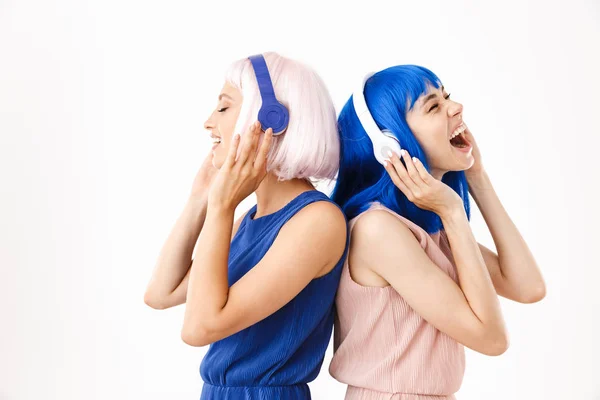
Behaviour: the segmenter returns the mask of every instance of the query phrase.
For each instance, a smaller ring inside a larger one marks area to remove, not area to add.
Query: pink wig
[[[334,179],[339,167],[340,145],[336,125],[336,114],[329,92],[321,79],[314,70],[298,62],[281,56],[273,52],[263,53],[269,70],[277,99],[288,108],[290,117],[287,130],[274,138],[268,161],[268,170],[275,173],[281,181],[295,178]],[[251,62],[246,58],[234,62],[229,68],[226,74],[226,80],[242,92],[243,102],[235,129],[236,133],[245,134],[249,125],[256,120],[261,103],[261,99]]]

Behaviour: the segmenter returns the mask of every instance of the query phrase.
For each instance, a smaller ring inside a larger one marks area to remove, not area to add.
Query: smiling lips
[[[211,138],[213,142],[213,145],[212,150],[216,149],[216,148],[221,142],[221,137],[211,134]]]

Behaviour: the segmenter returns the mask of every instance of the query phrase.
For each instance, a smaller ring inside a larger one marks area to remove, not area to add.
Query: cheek
[[[413,131],[414,134],[417,141],[425,153],[429,156],[433,156],[441,151],[446,150],[445,146],[447,145],[446,134],[444,129],[443,131],[438,127],[430,124],[430,125],[419,131]]]
[[[234,128],[235,128],[235,121],[231,122],[231,118],[224,118],[220,121],[219,126],[219,131],[221,135],[221,136],[225,142],[229,142],[232,136]]]
[[[430,151],[434,153],[447,151],[449,145],[447,127],[446,123],[436,122],[429,127],[428,134],[426,138],[423,139],[427,141],[427,146]]]
[[[439,167],[447,158],[450,150],[445,128],[441,129],[437,126],[429,125],[427,131],[423,132],[415,133],[415,137],[425,154],[429,165]]]
[[[239,109],[233,109],[223,115],[222,116],[218,123],[219,129],[220,134],[222,138],[222,142],[225,146],[221,147],[228,147],[233,137],[238,118],[239,113]]]

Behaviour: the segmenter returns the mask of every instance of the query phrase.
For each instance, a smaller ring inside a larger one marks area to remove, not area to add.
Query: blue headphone
[[[258,120],[260,121],[262,130],[265,131],[271,127],[273,131],[273,135],[278,135],[284,132],[288,125],[289,121],[289,113],[287,109],[283,104],[279,102],[275,96],[274,90],[266,62],[262,54],[259,54],[248,57],[253,67],[262,99],[262,104],[258,114]]]

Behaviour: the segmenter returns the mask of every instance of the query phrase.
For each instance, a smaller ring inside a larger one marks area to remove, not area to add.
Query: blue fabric
[[[292,300],[272,315],[241,331],[212,344],[200,366],[200,374],[205,383],[200,400],[231,399],[253,400],[258,399],[306,400],[311,398],[307,383],[315,379],[320,370],[333,328],[335,297],[343,266],[348,250],[348,237],[345,251],[334,269],[324,276],[314,279]],[[327,201],[335,204],[323,193],[313,190],[302,193],[277,212],[255,219],[256,205],[251,209],[242,221],[230,247],[228,276],[230,286],[234,284],[260,261],[271,246],[283,225],[305,206],[317,201]]]

